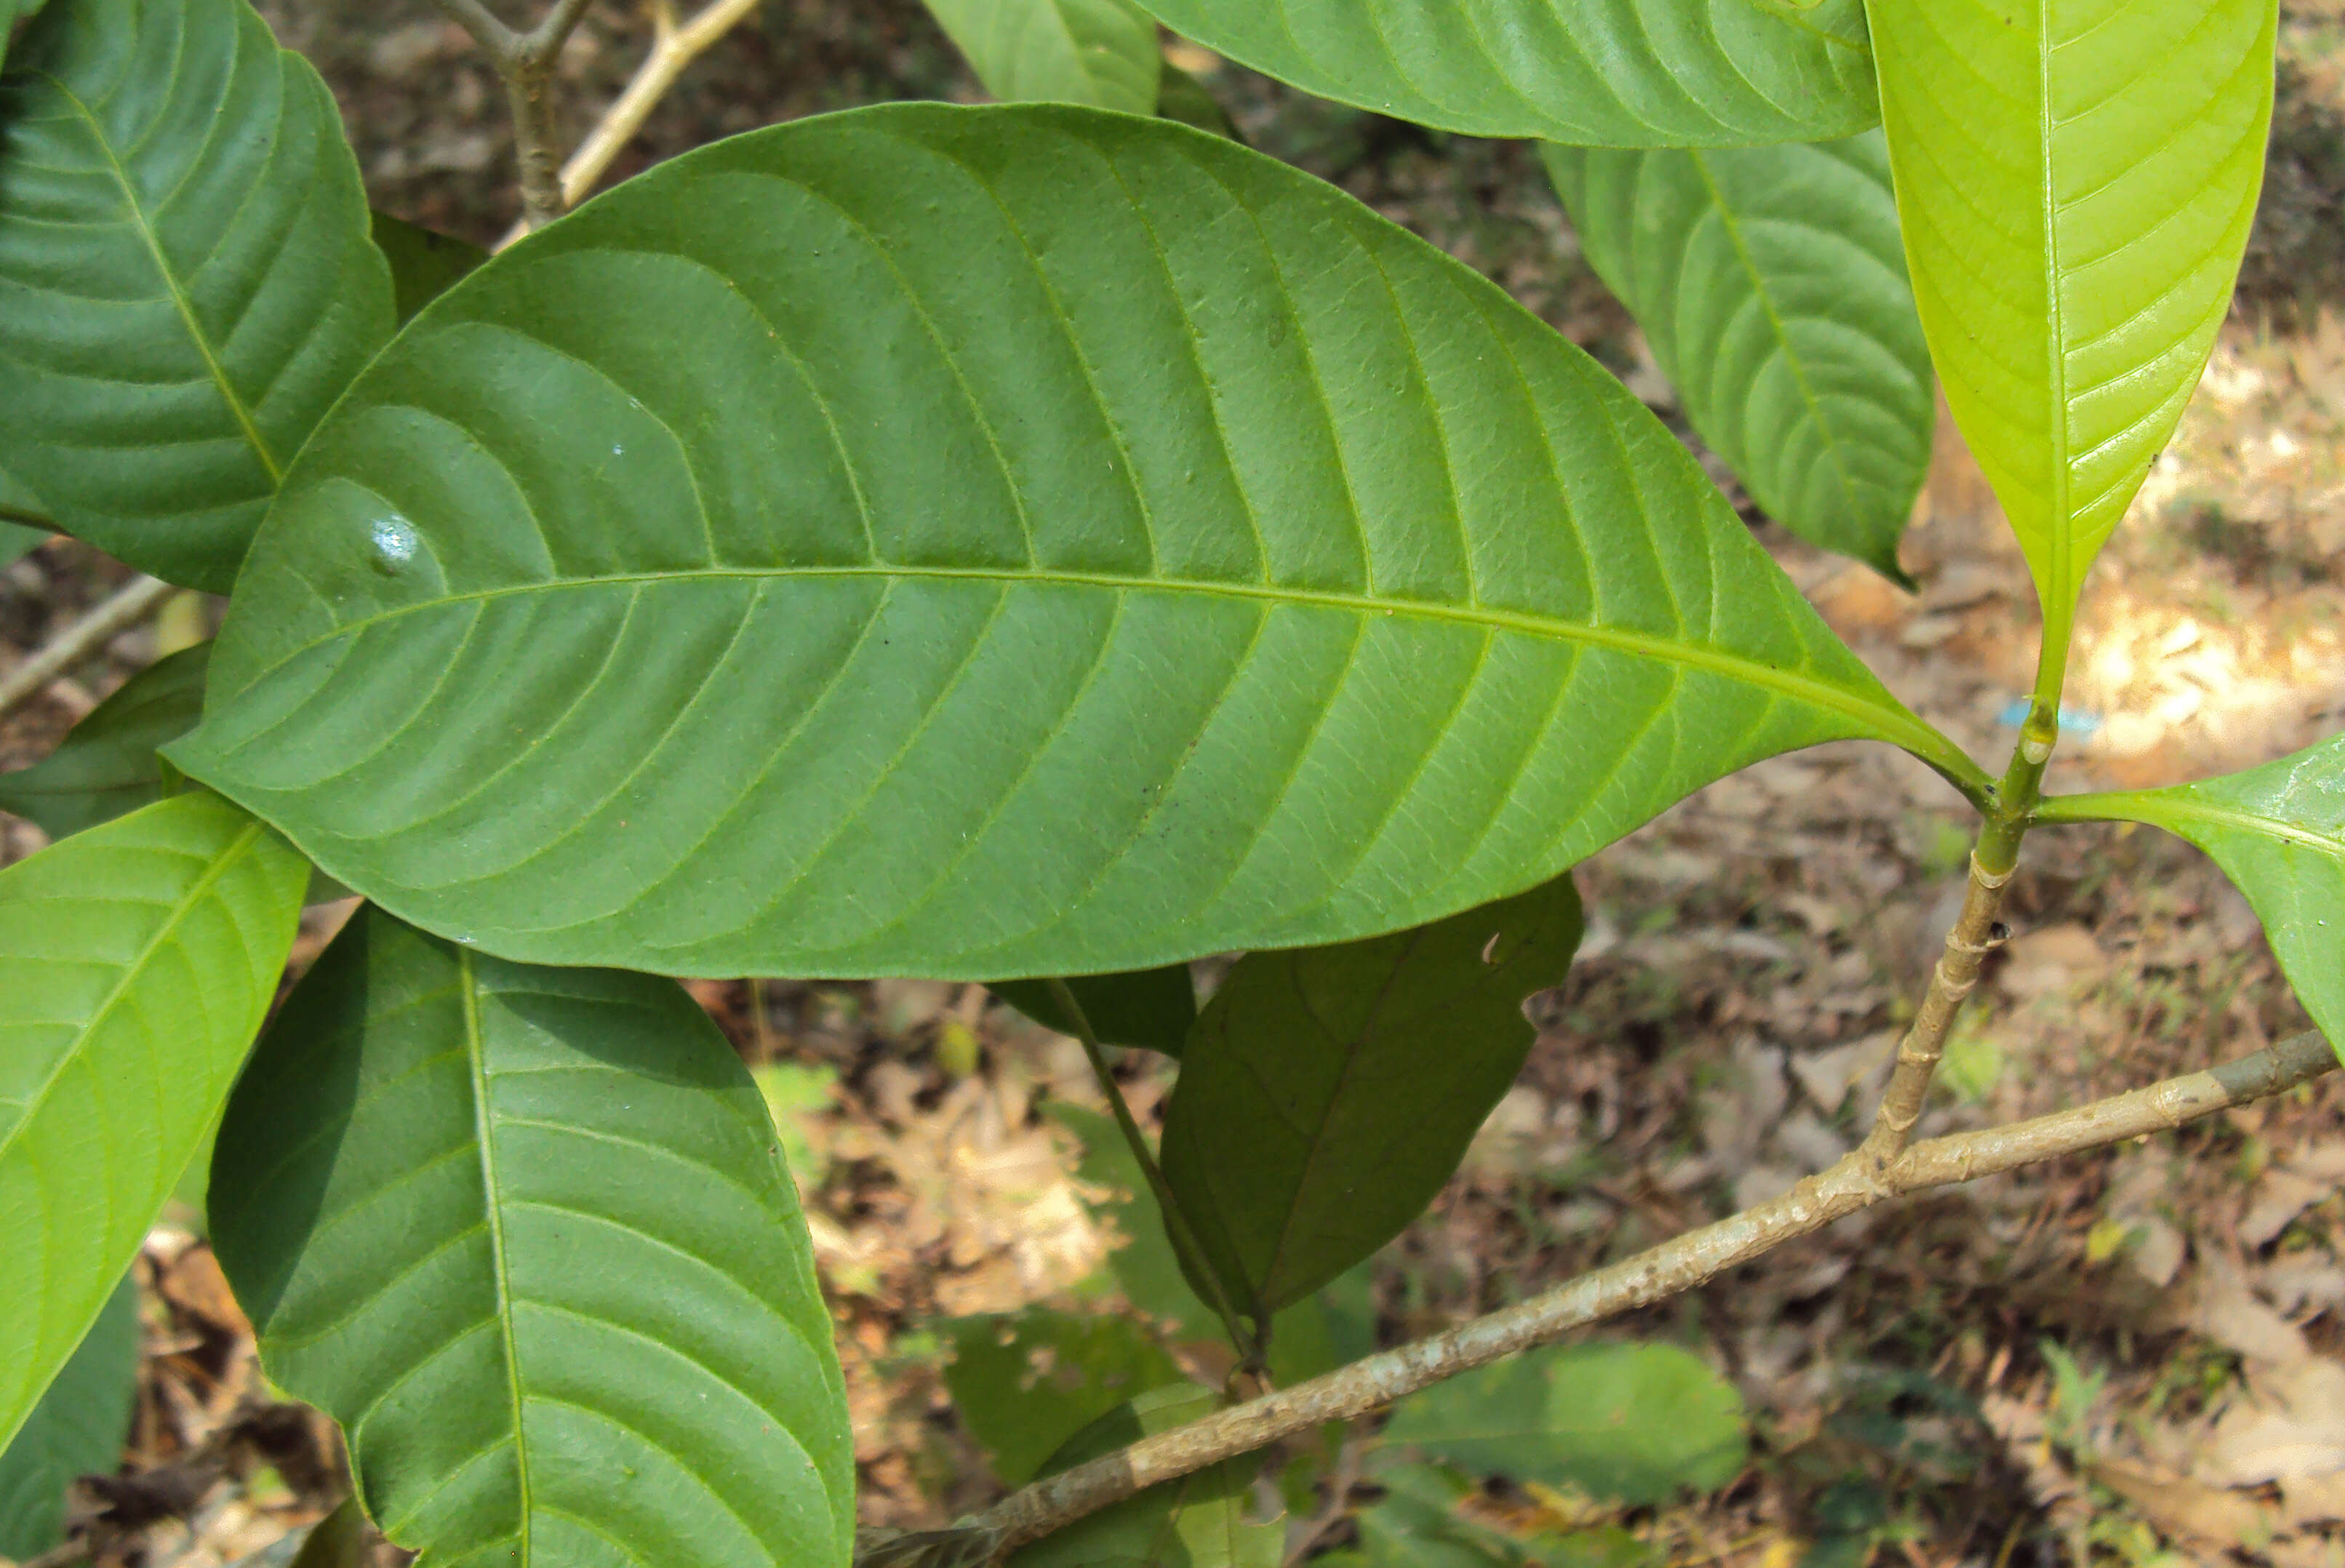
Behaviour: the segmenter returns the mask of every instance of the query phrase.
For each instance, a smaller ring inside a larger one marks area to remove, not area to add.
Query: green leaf
[[[1099,1040],[1105,1044],[1148,1048],[1179,1057],[1197,1013],[1193,979],[1185,965],[1174,965],[1141,972],[1071,977],[1065,981]],[[1074,1019],[1061,1006],[1047,981],[1001,981],[989,986],[996,996],[1043,1027],[1071,1037],[1078,1033]]]
[[[1528,894],[1409,932],[1331,947],[1249,954],[1237,964],[1198,1019],[1166,1114],[1162,1161],[1166,1178],[1216,1270],[1258,1318],[1305,1297],[1401,1233],[1447,1183],[1489,1111],[1518,1077],[1536,1034],[1522,1011],[1528,996],[1562,981],[1582,933],[1580,903],[1568,875]]]
[[[2056,690],[2081,582],[2175,427],[2227,310],[2259,188],[2274,85],[2275,0],[2153,0],[2056,7],[2047,0],[1872,0],[1883,115],[1914,288],[1937,370],[1954,416],[2021,540],[2046,619],[2046,693]]]
[[[50,538],[53,531],[38,524],[46,521],[47,511],[32,492],[5,471],[0,470],[0,568],[15,562]]]
[[[845,1565],[852,1544],[854,1474],[843,1388],[803,1219],[762,1098],[715,1025],[673,982],[616,972],[539,970],[472,955],[362,909],[295,990],[239,1082],[219,1135],[209,1194],[215,1246],[276,1383],[342,1421],[365,1509],[391,1541],[423,1552],[420,1568],[477,1562]]]
[[[1575,1486],[1599,1497],[1639,1506],[1666,1502],[1681,1490],[1711,1491],[1728,1483],[1744,1465],[1748,1444],[1743,1406],[1736,1391],[1691,1353],[1668,1344],[1597,1343],[1529,1353],[1455,1378],[1401,1401],[1383,1435],[1479,1475],[1497,1474],[1553,1486]]]
[[[1153,22],[1129,0],[926,0],[929,10],[966,56],[988,92],[999,100],[1076,104],[1147,116],[1157,112],[1162,56]]]
[[[356,1496],[347,1498],[310,1530],[289,1568],[367,1568],[372,1557],[365,1516]]]
[[[948,1320],[939,1326],[953,1344],[954,1354],[944,1377],[965,1429],[985,1452],[1000,1480],[1013,1487],[1024,1484],[1068,1437],[1134,1396],[1183,1380],[1178,1368],[1157,1337],[1130,1319],[1030,1309],[1020,1313],[983,1315]]]
[[[11,1438],[103,1307],[212,1123],[270,1001],[295,931],[308,867],[264,826],[221,799],[194,793],[163,801],[46,849],[0,873],[0,1444]]]
[[[0,809],[31,820],[53,839],[63,839],[162,798],[166,781],[157,748],[194,728],[200,717],[211,644],[207,642],[165,658],[133,677],[80,721],[51,755],[31,767],[0,774]]]
[[[1198,77],[1166,62],[1162,66],[1156,113],[1166,118],[1213,134],[1242,142],[1245,140],[1215,95]]]
[[[392,330],[391,295],[384,263],[370,243],[358,172],[332,97],[311,66],[277,44],[246,0],[59,0],[25,32],[0,81],[0,370],[10,386],[8,466],[45,498],[59,528],[166,580],[225,593],[281,474],[320,417]]]
[[[1877,133],[1841,141],[1738,149],[1624,152],[1548,146],[1543,154],[1592,267],[1638,319],[1659,365],[1679,389],[1687,417],[1770,515],[1810,541],[1863,561],[1903,584],[1896,550],[1929,463],[1935,418],[1931,364],[1905,270],[1884,143]]]
[[[1013,1553],[1008,1561],[1017,1568],[1089,1568],[1110,1563],[1151,1568],[1278,1568],[1285,1533],[1275,1524],[1248,1522],[1252,1482],[1263,1457],[1255,1451],[1149,1488]],[[1100,1418],[1071,1439],[1043,1465],[1041,1474],[1052,1474],[1122,1449],[1141,1439],[1203,1419],[1226,1402],[1208,1388],[1186,1382],[1150,1391]]]
[[[176,764],[261,810],[340,880],[416,923],[534,962],[629,964],[678,974],[1000,978],[1142,969],[1224,950],[1339,942],[1429,921],[1547,880],[1702,784],[1766,755],[1837,737],[1889,737],[1983,791],[1978,767],[1899,704],[1830,632],[1665,428],[1589,359],[1477,275],[1308,175],[1186,127],[1080,109],[893,105],[774,126],[671,160],[506,251],[438,301],[371,368],[304,454],[249,562],[216,660],[205,727],[168,753]]]
[[[0,1458],[0,1557],[26,1562],[57,1546],[63,1539],[67,1491],[72,1482],[85,1474],[116,1472],[128,1431],[141,1350],[137,1288],[127,1279],[117,1285],[96,1320]]]
[[[430,302],[489,259],[489,253],[468,241],[445,236],[375,209],[370,213],[371,239],[388,263],[392,287],[396,321],[402,326]]]
[[[2345,1056],[2345,734],[2291,755],[2236,774],[2157,790],[2058,797],[2045,801],[2039,816],[2045,821],[2130,820],[2165,828],[2206,851],[2245,895],[2261,920],[2270,946],[2315,1024]]]
[[[15,29],[25,22],[46,4],[48,0],[0,0],[0,63],[5,63]]]
[[[1177,33],[1306,91],[1408,121],[1468,134],[1608,147],[1734,146],[1847,136],[1879,121],[1862,0],[1418,0],[1405,6],[1357,0],[1144,0],[1147,8]]]

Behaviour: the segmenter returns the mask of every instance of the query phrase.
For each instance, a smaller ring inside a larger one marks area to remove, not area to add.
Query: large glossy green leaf
[[[1735,146],[1849,136],[1879,121],[1862,0],[1416,0],[1406,5],[1344,0],[1142,0],[1171,28],[1257,69],[1318,95],[1420,124],[1481,136],[1535,137],[1575,145],[1619,147]]]
[[[1156,113],[1162,63],[1154,22],[1129,0],[926,0],[929,9],[968,58],[986,90],[1000,100],[1079,104],[1142,115]]]
[[[0,1458],[0,1557],[29,1562],[61,1542],[69,1485],[80,1475],[114,1473],[128,1432],[141,1351],[137,1290],[127,1279],[116,1288],[97,1318]]]
[[[1008,1561],[1017,1568],[1098,1568],[1104,1563],[1138,1568],[1278,1568],[1285,1533],[1275,1524],[1250,1522],[1253,1479],[1262,1462],[1260,1452],[1238,1456],[1142,1491],[1018,1551]],[[1154,1390],[1106,1414],[1068,1441],[1041,1469],[1051,1474],[1117,1451],[1141,1439],[1203,1419],[1227,1402],[1211,1390],[1191,1382]]]
[[[854,1475],[843,1389],[800,1209],[757,1089],[708,1017],[673,982],[607,971],[550,971],[506,964],[438,942],[371,909],[357,915],[291,996],[239,1082],[218,1138],[210,1193],[214,1243],[276,1382],[343,1422],[362,1502],[390,1540],[422,1551],[421,1565],[487,1563],[839,1568],[851,1551]]]
[[[1906,275],[1884,142],[1878,133],[1828,143],[1715,150],[1616,151],[1548,146],[1543,153],[1592,267],[1638,319],[1660,366],[1678,388],[1688,418],[1769,514],[1817,544],[1853,556],[1903,582],[1896,550],[1928,465],[1936,415],[1930,360]]]
[[[1031,1309],[1016,1314],[990,1314],[949,1320],[941,1326],[954,1348],[945,1377],[965,1429],[985,1452],[999,1479],[1014,1487],[1032,1478],[1057,1448],[1091,1422],[1140,1394],[1181,1381],[1179,1369],[1154,1332],[1130,1318]]]
[[[134,676],[79,722],[52,754],[31,767],[0,774],[0,809],[30,819],[53,839],[61,839],[162,798],[166,780],[157,749],[194,728],[200,716],[210,647],[208,642],[170,655]]]
[[[11,55],[0,88],[0,372],[9,388],[4,461],[46,500],[58,526],[159,577],[224,593],[283,471],[328,407],[391,331],[391,293],[384,262],[371,244],[359,177],[332,96],[309,64],[278,46],[247,0],[61,0],[42,12]]]
[[[1884,119],[1915,296],[1949,405],[2021,540],[2045,609],[2050,674],[2061,670],[2081,581],[2176,425],[2225,315],[2259,188],[2274,84],[2275,0],[1872,0]]]
[[[1197,1015],[1193,978],[1184,964],[1138,972],[1071,977],[1066,983],[1096,1037],[1105,1044],[1143,1047],[1178,1057]],[[1063,1008],[1048,981],[999,981],[990,987],[997,996],[1046,1027],[1071,1036],[1079,1033],[1076,1018]]]
[[[215,1118],[271,998],[295,930],[308,867],[264,826],[221,799],[196,793],[164,801],[47,848],[0,873],[0,1444],[10,1439],[95,1319]]]
[[[2163,789],[2060,797],[2044,803],[2045,821],[2131,820],[2159,826],[2196,845],[2215,859],[2260,916],[2271,948],[2314,1021],[2345,1056],[2345,734],[2292,755],[2236,774]]]
[[[1671,1345],[1599,1342],[1525,1354],[1437,1384],[1398,1403],[1383,1436],[1390,1442],[1408,1444],[1472,1472],[1579,1489],[1597,1496],[1641,1506],[1664,1502],[1682,1490],[1709,1491],[1727,1483],[1741,1471],[1748,1451],[1747,1422],[1736,1391],[1693,1354]]]
[[[1144,968],[1223,950],[1337,941],[1422,923],[1544,881],[1700,784],[1763,755],[1838,736],[1892,737],[1975,783],[1978,770],[1894,701],[1808,608],[1675,440],[1607,373],[1484,279],[1321,182],[1226,141],[1172,125],[1074,108],[898,105],[799,121],[666,163],[505,252],[424,311],[358,384],[305,453],[255,550],[215,661],[205,727],[167,754],[278,823],[339,878],[411,920],[516,957],[699,974],[911,975],[978,980]]]
[[[1535,1035],[1522,1010],[1527,997],[1563,980],[1582,933],[1580,903],[1568,875],[1529,893],[1415,930],[1335,946],[1254,953],[1240,960],[1198,1019],[1166,1114],[1162,1156],[1165,1177],[1217,1272],[1258,1318],[1306,1296],[1396,1237],[1442,1189],[1493,1106],[1517,1078]]]

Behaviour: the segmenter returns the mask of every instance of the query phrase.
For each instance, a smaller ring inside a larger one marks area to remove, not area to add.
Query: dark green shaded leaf
[[[838,1568],[848,1560],[853,1528],[852,1460],[843,1389],[802,1217],[764,1104],[746,1069],[706,1014],[674,983],[640,975],[514,966],[442,944],[370,908],[356,915],[287,1002],[239,1085],[219,1133],[209,1192],[215,1245],[275,1382],[343,1421],[361,1499],[390,1540],[422,1551],[426,1568],[508,1553],[518,1562],[693,1563],[703,1568]]]
[[[311,1529],[289,1568],[367,1568],[371,1560],[370,1533],[356,1496],[346,1498],[334,1511]]]
[[[1983,789],[1979,769],[1898,703],[1823,625],[1671,435],[1612,378],[1486,280],[1321,182],[1230,143],[1159,121],[1069,108],[890,105],[756,131],[659,166],[506,251],[435,303],[369,370],[304,454],[239,584],[201,730],[171,750],[180,766],[270,815],[330,874],[407,918],[513,957],[710,974],[998,978],[1142,969],[1217,951],[1335,942],[1426,922],[1544,881],[1711,778],[1782,750],[1848,735],[1890,738]]]
[[[1220,101],[1199,78],[1168,62],[1163,66],[1156,111],[1162,117],[1239,142],[1245,141]]]
[[[81,1474],[114,1474],[128,1433],[141,1348],[136,1287],[127,1280],[117,1286],[96,1320],[0,1458],[0,1557],[28,1562],[62,1542],[68,1487]]]
[[[0,369],[10,387],[8,465],[46,501],[58,527],[166,580],[225,593],[282,473],[319,419],[391,331],[391,294],[382,260],[370,244],[359,176],[332,97],[311,66],[280,48],[246,0],[75,0],[49,6],[20,39],[0,84]]]
[[[1884,141],[1877,132],[1836,142],[1733,149],[1623,152],[1548,146],[1543,152],[1590,265],[1635,315],[1660,366],[1679,389],[1688,419],[1770,515],[1812,541],[1863,561],[1903,584],[1896,550],[1929,463],[1935,418],[1931,366],[1904,263]]]
[[[1156,113],[1162,58],[1154,23],[1129,0],[926,0],[929,8],[968,59],[987,91],[1004,102],[1058,102],[1148,115]]]
[[[1669,1501],[1681,1490],[1714,1491],[1740,1473],[1748,1448],[1742,1401],[1733,1389],[1690,1352],[1665,1344],[1592,1343],[1560,1350],[1536,1351],[1455,1378],[1401,1401],[1384,1434],[1390,1442],[1409,1444],[1476,1475],[1496,1474],[1557,1486],[1571,1485],[1601,1498],[1643,1506]]]
[[[1880,120],[1862,0],[1421,0],[1406,7],[1344,0],[1145,0],[1146,7],[1177,33],[1308,92],[1419,124],[1471,134],[1609,147],[1733,146],[1849,136]]]
[[[388,263],[392,285],[396,322],[402,326],[430,302],[489,259],[489,252],[467,241],[445,236],[375,209],[370,213],[371,239]]]
[[[940,1324],[955,1351],[944,1376],[964,1426],[989,1458],[998,1477],[1011,1487],[1025,1484],[1061,1445],[1088,1424],[1141,1393],[1183,1381],[1177,1367],[1156,1336],[1130,1319],[1030,1309],[1019,1314],[976,1316]]]
[[[39,524],[47,519],[46,510],[31,491],[4,470],[0,470],[0,566],[5,566],[23,557],[52,536],[52,530]]]
[[[9,1441],[103,1307],[218,1113],[270,1001],[295,931],[308,867],[265,826],[216,796],[194,793],[158,803],[46,848],[0,873],[0,1444]]]
[[[30,767],[0,775],[0,809],[31,820],[53,839],[62,839],[162,798],[166,780],[157,748],[194,728],[200,717],[210,646],[208,642],[170,655],[137,673],[81,720],[50,756]]]
[[[1383,1246],[1416,1218],[1453,1174],[1476,1132],[1519,1072],[1536,1033],[1522,1013],[1527,997],[1562,981],[1582,933],[1579,900],[1568,875],[1524,895],[1416,930],[1333,947],[1253,953],[1241,959],[1198,1019],[1165,1117],[1164,1174],[1218,1274],[1262,1316],[1302,1299]]]
[[[1279,1526],[1247,1522],[1252,1480],[1261,1462],[1259,1452],[1234,1458],[1143,1491],[1016,1552],[1008,1561],[1018,1568],[1091,1568],[1100,1564],[1135,1564],[1142,1568],[1278,1568],[1284,1535]],[[1212,1414],[1225,1403],[1211,1389],[1184,1382],[1143,1394],[1091,1424],[1051,1457],[1041,1473],[1054,1473]]]
[[[1179,1057],[1197,1015],[1193,982],[1185,964],[1139,972],[1070,977],[1066,982],[1097,1038],[1104,1044],[1147,1048]],[[996,996],[1043,1027],[1071,1037],[1079,1034],[1075,1021],[1061,1007],[1047,981],[995,981],[989,987]]]
[[[2291,755],[2236,774],[2163,789],[2057,798],[2045,803],[2045,820],[2127,819],[2159,826],[2194,844],[2216,860],[2261,918],[2269,945],[2314,1023],[2345,1056],[2345,734]]]

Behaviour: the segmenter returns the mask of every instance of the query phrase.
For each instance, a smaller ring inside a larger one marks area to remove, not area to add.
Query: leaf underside
[[[1134,1396],[1183,1381],[1178,1366],[1154,1335],[1131,1317],[1082,1315],[1037,1308],[1014,1314],[990,1314],[948,1320],[940,1326],[955,1351],[944,1376],[964,1428],[985,1453],[1000,1481],[1016,1487],[1033,1478],[1057,1448],[1086,1426]]]
[[[843,1391],[802,1217],[755,1085],[707,1017],[672,982],[611,972],[537,970],[474,956],[362,909],[305,978],[256,1051],[219,1131],[209,1194],[216,1245],[275,1381],[342,1421],[365,1506],[390,1540],[422,1551],[422,1568],[532,1561],[603,1568],[670,1563],[731,1568],[844,1565],[852,1538],[852,1465]]]
[[[1260,1453],[1242,1454],[1147,1489],[1017,1551],[1007,1561],[1016,1568],[1278,1568],[1285,1533],[1275,1524],[1251,1523],[1247,1516]],[[1154,1390],[1104,1415],[1068,1441],[1042,1467],[1042,1474],[1057,1473],[1151,1436],[1200,1421],[1226,1403],[1210,1389],[1190,1382]]]
[[[1546,880],[1704,783],[1765,755],[1836,737],[1892,737],[1965,777],[1977,769],[1896,703],[1800,598],[1671,435],[1605,372],[1482,278],[1309,176],[1189,128],[1071,108],[891,106],[776,126],[675,159],[506,252],[429,308],[362,379],[303,456],[249,562],[215,662],[206,726],[166,754],[279,824],[331,875],[409,919],[513,957],[679,972],[1000,978],[1146,968],[1233,949],[1330,942],[1419,924]]]
[[[1407,6],[1348,0],[1142,0],[1172,30],[1310,93],[1430,126],[1480,136],[1537,138],[1584,147],[1735,146],[1845,137],[1880,120],[1861,0],[1421,0]]]
[[[333,99],[312,66],[278,46],[246,0],[76,0],[47,8],[21,39],[0,82],[0,370],[9,384],[5,463],[44,498],[57,526],[149,572],[188,586],[226,593],[281,473],[326,409],[391,331],[390,279],[369,238],[358,175]]]
[[[1163,1172],[1215,1270],[1258,1318],[1305,1297],[1390,1240],[1419,1215],[1454,1172],[1491,1108],[1516,1079],[1535,1037],[1522,1009],[1528,996],[1562,982],[1581,935],[1581,905],[1568,876],[1528,894],[1410,932],[1333,947],[1254,953],[1240,960],[1198,1019],[1165,1117]]]
[[[926,0],[929,9],[969,61],[987,91],[1003,102],[1033,101],[1083,105],[1145,116],[1156,113],[1162,64],[1154,22],[1127,0]]]
[[[2274,954],[2316,1025],[2345,1056],[2345,734],[2284,758],[2236,774],[2157,790],[2074,798],[2056,803],[2066,818],[2114,817],[2159,825],[2206,851],[2246,896],[2262,922]]]
[[[15,1437],[0,1453],[0,1556],[25,1563],[57,1546],[63,1539],[69,1485],[81,1475],[114,1473],[129,1428],[140,1355],[137,1289],[127,1280],[117,1285],[96,1320]]]
[[[31,820],[54,840],[62,839],[161,799],[165,779],[157,749],[193,729],[200,718],[210,647],[208,642],[168,656],[134,676],[81,720],[50,755],[29,768],[0,774],[0,809]]]
[[[1104,1044],[1148,1048],[1176,1057],[1181,1055],[1197,1014],[1193,977],[1185,965],[1177,965],[1146,971],[1072,977],[1066,981],[1096,1038]],[[1047,981],[999,981],[990,987],[1000,998],[1046,1027],[1071,1037],[1080,1034],[1076,1018],[1062,1008]]]
[[[218,798],[198,794],[170,798],[52,846],[0,873],[0,1444],[8,1441],[98,1312],[209,1129],[269,1002],[295,931],[308,866],[260,824]]]
[[[1863,561],[1902,583],[1896,550],[1928,466],[1935,420],[1931,363],[1906,275],[1884,142],[1877,133],[1828,143],[1732,149],[1619,151],[1548,146],[1542,151],[1593,268],[1638,319],[1659,365],[1677,387],[1690,420],[1770,515],[1814,542]]]
[[[1872,0],[1884,119],[1915,296],[1949,405],[2022,542],[2045,610],[2055,667],[2061,663],[2082,577],[2133,499],[2197,384],[2230,296],[2260,187],[2274,85],[2275,0]]]
[[[387,263],[392,286],[395,319],[402,326],[435,298],[488,259],[488,252],[469,242],[433,231],[378,210],[370,212],[371,238]]]

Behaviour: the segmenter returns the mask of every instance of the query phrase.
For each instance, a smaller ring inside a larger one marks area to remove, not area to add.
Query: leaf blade
[[[330,93],[308,62],[279,46],[245,0],[75,0],[46,8],[11,55],[0,104],[0,354],[15,386],[9,465],[46,501],[59,527],[170,582],[224,593],[282,473],[320,415],[391,331],[389,275],[370,244],[357,169]],[[224,123],[235,133],[194,139],[168,133],[194,118]]]
[[[54,840],[63,839],[162,798],[165,782],[158,748],[193,729],[200,718],[210,647],[207,642],[171,654],[134,676],[76,724],[55,752],[36,764],[0,775],[0,808],[32,821]]]
[[[1529,995],[1561,982],[1582,934],[1581,905],[1568,875],[1528,894],[1419,929],[1340,946],[1249,954],[1235,966],[1199,1018],[1165,1117],[1163,1173],[1216,1270],[1260,1319],[1306,1297],[1400,1234],[1447,1181],[1487,1114],[1518,1077],[1536,1034],[1521,1010]]]
[[[1935,416],[1931,363],[1905,270],[1884,145],[1877,133],[1841,142],[1732,149],[1625,152],[1548,146],[1541,151],[1592,267],[1637,318],[1661,369],[1680,389],[1690,422],[1743,481],[1761,507],[1797,533],[1906,582],[1895,552],[1928,465]]]
[[[1073,109],[891,106],[759,132],[681,159],[510,250],[442,298],[352,390],[273,516],[220,647],[206,726],[169,754],[188,772],[259,806],[330,873],[404,916],[535,961],[645,963],[680,973],[896,974],[980,980],[1149,968],[1221,950],[1333,942],[1436,918],[1548,877],[1718,773],[1824,737],[1888,736],[1978,787],[1979,770],[1895,702],[1822,624],[1667,431],[1599,369],[1478,277],[1330,189],[1254,153],[1180,127]],[[437,682],[464,694],[473,739],[435,730],[423,704]],[[561,302],[587,287],[641,307],[584,325]],[[673,361],[680,330],[733,357],[683,379]],[[439,846],[452,831],[476,847],[461,885]],[[1314,357],[1340,341],[1360,359],[1339,372]],[[659,251],[681,210],[685,250]]]
[[[2056,17],[2050,0],[2023,0],[2006,15],[1974,0],[1948,7],[1909,0],[1870,0],[1879,52],[1885,126],[1916,301],[1950,406],[2022,542],[2046,615],[2046,682],[2057,682],[2084,574],[2133,499],[2195,387],[2228,302],[2259,189],[2272,101],[2276,8],[2271,0],[2147,0],[2127,6],[2122,25],[2077,9]]]
[[[0,1452],[0,1556],[25,1563],[56,1547],[63,1539],[68,1485],[81,1474],[111,1474],[118,1465],[135,1401],[140,1347],[137,1286],[126,1279],[117,1288],[29,1418]]]
[[[2044,803],[2044,821],[2125,820],[2156,825],[2192,843],[2213,858],[2259,916],[2274,954],[2316,1026],[2345,1053],[2345,736],[2336,736],[2292,755],[2238,774],[2163,789],[2056,797]]]
[[[1408,121],[1477,136],[1536,138],[1581,147],[1731,146],[1850,136],[1879,121],[1862,4],[1844,0],[1793,7],[1753,0],[1440,0],[1403,10],[1325,0],[1145,0],[1148,9],[1175,32],[1307,91]]]
[[[1193,978],[1184,965],[1137,972],[1068,977],[1065,982],[1098,1039],[1103,1044],[1147,1048],[1178,1058],[1197,1015]],[[1062,1009],[1047,981],[999,981],[989,987],[995,995],[1037,1023],[1063,1035],[1077,1036],[1076,1019]]]
[[[966,56],[989,93],[1002,102],[1061,102],[1144,115],[1156,113],[1162,63],[1153,22],[1129,0],[926,0],[929,10]]]
[[[308,868],[262,825],[218,797],[192,794],[168,799],[46,849],[0,873],[0,1250],[26,1265],[0,1273],[0,1442],[13,1434],[100,1310],[211,1125],[269,1000],[293,936]],[[94,1174],[85,1155],[95,1145],[113,1157]]]
[[[852,1531],[851,1463],[842,1389],[802,1219],[756,1088],[706,1015],[671,983],[611,972],[537,971],[468,954],[363,909],[310,973],[263,1040],[224,1120],[210,1189],[216,1246],[275,1379],[344,1422],[364,1504],[388,1537],[445,1563],[496,1542],[599,1563],[614,1539],[652,1562],[845,1563]]]

